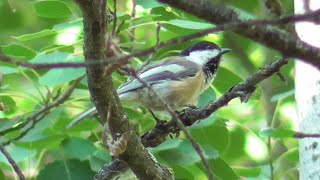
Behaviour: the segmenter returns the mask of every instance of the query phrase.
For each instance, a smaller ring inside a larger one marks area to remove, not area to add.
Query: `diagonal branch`
[[[24,175],[21,171],[21,170],[14,160],[13,160],[11,156],[6,150],[3,146],[4,145],[0,144],[0,150],[4,155],[7,158],[8,162],[9,162],[16,173],[20,180],[25,180],[25,176]]]

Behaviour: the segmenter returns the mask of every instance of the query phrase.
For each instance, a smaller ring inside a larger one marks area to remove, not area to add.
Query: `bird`
[[[198,104],[198,100],[201,94],[209,87],[213,80],[221,61],[221,56],[230,51],[232,49],[224,48],[220,48],[216,43],[205,41],[201,41],[189,47],[181,52],[179,56],[173,56],[167,57],[153,64],[142,69],[142,70],[136,73],[139,79],[133,78],[129,78],[127,82],[119,86],[117,93],[122,103],[127,104],[141,104],[149,110],[160,111],[166,111],[167,107],[164,106],[163,101],[167,103],[171,110],[176,110],[187,107],[194,107]],[[146,87],[144,81],[150,88]],[[153,93],[150,89],[151,87],[154,92]],[[163,102],[159,99],[162,98]]]
[[[194,44],[181,52],[179,55],[167,57],[143,68],[135,74],[140,78],[138,79],[133,77],[129,78],[126,82],[119,86],[117,90],[118,95],[122,104],[138,105],[142,105],[149,110],[154,117],[155,117],[152,111],[166,111],[167,107],[163,104],[163,100],[166,103],[170,109],[176,111],[182,108],[192,107],[196,107],[200,96],[210,85],[212,83],[220,64],[222,56],[232,50],[228,48],[221,48],[215,43],[207,41],[202,41]],[[96,112],[95,106],[80,115],[75,121],[92,114]],[[149,88],[144,85],[148,84]]]

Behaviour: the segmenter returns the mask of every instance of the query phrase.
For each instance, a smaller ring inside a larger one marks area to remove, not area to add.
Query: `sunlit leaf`
[[[151,8],[157,7],[159,6],[163,6],[155,0],[146,0],[148,1],[144,0],[137,0],[137,5],[141,5],[142,7],[146,9]]]
[[[76,79],[80,77],[85,74],[85,68],[62,68],[58,69],[53,69],[49,70],[46,74],[39,78],[39,83],[43,85],[46,85],[52,87],[64,84]],[[75,56],[71,56],[70,57],[68,53],[58,52],[53,52],[55,53],[47,54],[41,54],[32,59],[31,62],[38,63],[49,63],[68,62],[83,62],[83,58],[81,57]]]
[[[259,176],[261,172],[261,168],[255,167],[240,167],[236,166],[238,167],[232,167],[234,171],[238,176],[249,177],[257,177]]]
[[[8,96],[1,96],[0,99],[0,103],[1,101],[3,108],[4,106],[4,112],[8,113],[12,113],[16,111],[17,110],[17,106],[16,103],[12,97]]]
[[[33,5],[38,16],[42,17],[53,18],[64,18],[68,17],[72,14],[70,9],[68,6],[68,4],[62,1],[51,0],[47,0],[45,1],[39,1],[33,4]]]
[[[0,72],[4,74],[9,74],[18,73],[19,72],[16,68],[3,66],[0,66]]]
[[[56,30],[52,30],[47,29],[43,30],[39,32],[28,34],[26,34],[19,36],[12,37],[15,38],[16,40],[23,41],[28,41],[37,39],[57,34],[57,31]]]
[[[16,57],[20,59],[27,60],[31,59],[36,56],[36,52],[29,48],[21,45],[15,44],[11,44],[6,46],[1,46],[2,51],[7,55],[10,56]]]
[[[174,19],[169,21],[163,22],[165,24],[169,24],[186,29],[193,29],[197,30],[204,29],[212,28],[215,26],[209,23],[198,22],[186,20]]]
[[[83,20],[82,18],[78,18],[78,19],[64,23],[58,24],[54,26],[53,25],[53,30],[57,30],[57,31],[66,29],[75,27],[79,27],[82,28],[83,26]]]

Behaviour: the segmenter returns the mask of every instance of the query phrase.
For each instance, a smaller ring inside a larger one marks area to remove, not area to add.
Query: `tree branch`
[[[127,147],[123,153],[119,155],[119,159],[124,160],[138,178],[143,179],[173,179],[171,172],[167,168],[163,167],[156,163],[148,152],[141,143],[139,138],[135,131],[130,127],[128,119],[123,109],[114,87],[111,76],[107,71],[109,67],[104,67],[99,60],[107,59],[106,63],[110,63],[109,59],[106,58],[111,55],[108,48],[105,43],[106,29],[101,22],[106,22],[106,20],[101,18],[104,17],[100,12],[100,8],[98,4],[95,0],[75,0],[82,12],[84,24],[84,52],[86,63],[97,62],[101,66],[91,66],[87,67],[87,73],[89,89],[91,95],[91,99],[97,110],[103,122],[107,122],[109,124],[104,128],[109,128],[111,135],[113,135],[113,139],[117,139],[114,135],[123,135],[124,133],[128,134]]]
[[[84,63],[79,62],[55,63],[37,63],[19,62],[5,55],[0,50],[0,60],[24,67],[29,68],[36,69],[51,68],[49,69],[58,68],[71,68],[94,67],[99,67],[106,66],[110,68],[115,67],[114,69],[119,66],[128,63],[130,58],[144,56],[154,53],[156,49],[157,49],[189,41],[196,38],[202,37],[208,34],[223,31],[227,31],[246,32],[247,30],[260,37],[252,37],[252,39],[261,37],[260,41],[271,41],[269,46],[279,51],[283,54],[288,54],[287,57],[297,57],[305,58],[306,61],[320,68],[320,50],[317,48],[303,42],[289,34],[271,26],[290,23],[292,22],[311,21],[320,15],[320,9],[315,11],[301,15],[293,15],[284,17],[279,19],[267,20],[243,20],[234,22],[233,20],[224,24],[193,34],[182,37],[175,38],[164,42],[160,42],[158,45],[144,50],[119,57],[110,57],[106,60],[104,57],[99,59],[98,58],[92,59],[94,56],[89,60],[86,56],[87,61]],[[249,28],[255,27],[254,31]],[[260,35],[259,29],[262,30]],[[276,43],[280,42],[280,46]],[[249,36],[254,36],[250,33]],[[290,44],[287,47],[286,43]],[[266,44],[262,42],[262,44]]]
[[[9,162],[16,173],[20,180],[25,180],[25,177],[21,171],[19,167],[16,163],[12,158],[11,156],[6,150],[3,146],[4,145],[0,144],[0,150],[7,159],[8,161]]]
[[[232,29],[232,31],[253,40],[273,49],[277,50],[287,57],[297,57],[306,62],[315,66],[319,69],[320,67],[320,53],[319,49],[304,42],[300,40],[286,32],[280,30],[280,29],[269,26],[254,26],[243,26],[239,28]],[[208,21],[215,24],[221,24],[243,22],[247,20],[239,15],[235,10],[229,7],[219,4],[215,4],[208,0],[200,0],[196,1],[186,0],[157,0],[160,2],[165,3],[173,7],[180,9],[189,13],[195,16]],[[281,23],[286,23],[286,21],[282,21]],[[314,20],[318,17],[314,16]]]

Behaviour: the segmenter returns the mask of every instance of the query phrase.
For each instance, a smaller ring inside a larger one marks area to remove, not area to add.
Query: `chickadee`
[[[192,46],[181,52],[180,56],[175,56],[167,57],[153,65],[149,66],[137,73],[140,79],[131,78],[125,83],[120,86],[117,91],[122,103],[134,104],[139,103],[149,109],[157,111],[166,111],[163,102],[159,101],[159,96],[167,103],[172,110],[176,110],[183,107],[193,106],[197,106],[199,96],[209,87],[213,80],[221,59],[222,55],[230,51],[230,49],[220,48],[215,44],[211,42],[199,42]],[[141,83],[141,80],[145,82],[159,95],[157,96]]]
[[[159,61],[152,65],[148,66],[137,73],[140,79],[149,85],[158,95],[158,97],[146,87],[138,80],[134,78],[131,78],[125,83],[120,86],[117,91],[122,103],[137,104],[141,104],[149,109],[157,111],[165,111],[166,109],[161,101],[159,101],[159,96],[167,103],[172,110],[176,110],[180,108],[197,105],[199,97],[211,84],[220,62],[222,55],[230,51],[230,49],[225,48],[221,48],[214,43],[205,41],[203,42],[199,42],[183,51],[179,56],[173,56],[164,58],[163,60]],[[96,108],[92,108],[87,113],[93,113]]]

